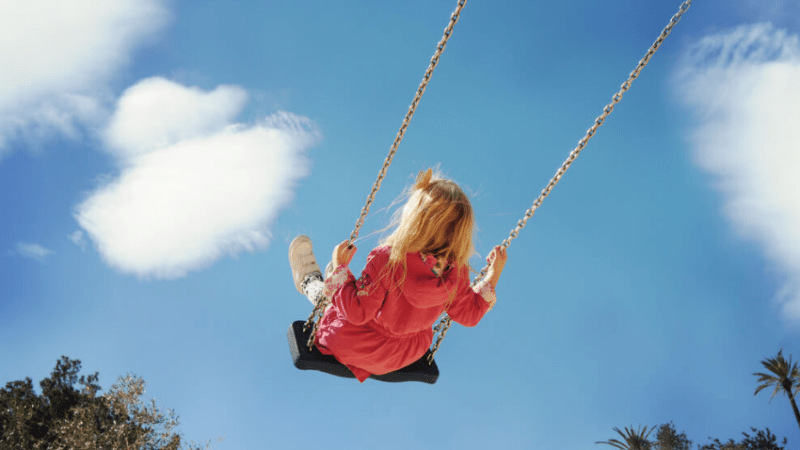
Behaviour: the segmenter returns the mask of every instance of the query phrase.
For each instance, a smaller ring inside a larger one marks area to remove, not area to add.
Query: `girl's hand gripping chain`
[[[333,252],[332,257],[333,268],[339,267],[341,265],[348,265],[352,259],[357,249],[354,245],[347,245],[349,241],[344,241],[336,246]]]
[[[496,286],[507,260],[507,255],[506,248],[501,245],[495,247],[491,252],[487,258],[488,268],[486,279],[494,286]]]

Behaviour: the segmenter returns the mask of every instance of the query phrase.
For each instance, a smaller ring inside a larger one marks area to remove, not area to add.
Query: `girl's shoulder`
[[[370,253],[370,255],[387,255],[391,254],[391,249],[393,248],[389,245],[381,245],[379,246],[374,248]]]
[[[392,245],[380,245],[372,250],[367,257],[368,263],[376,264],[381,266],[389,263],[392,252]],[[414,268],[418,265],[424,265],[425,263],[424,257],[419,251],[405,254],[405,266]]]
[[[384,262],[388,261],[391,254],[391,246],[387,245],[380,245],[382,246],[375,247],[369,254],[367,258],[368,262],[374,259],[378,261]]]

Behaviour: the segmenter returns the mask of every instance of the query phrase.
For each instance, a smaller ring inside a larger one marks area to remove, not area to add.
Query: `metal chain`
[[[443,36],[437,45],[437,49],[432,57],[412,102],[408,110],[375,182],[353,230],[348,240],[349,245],[355,242],[362,226],[389,167],[428,84],[451,35],[454,27],[459,19],[461,11],[468,0],[458,0],[456,10],[450,15],[450,20],[444,31]],[[322,297],[303,326],[305,332],[313,322],[313,328],[307,346],[311,349],[318,329],[320,319],[330,301],[327,297]]]
[[[308,350],[313,350],[314,343],[319,324],[326,308],[330,302],[326,296],[320,296],[315,306],[304,325],[303,332],[307,331],[309,327],[313,324],[313,328],[307,343]]]
[[[459,19],[461,10],[465,5],[467,0],[459,0],[441,39],[420,84],[413,100],[405,116],[402,124],[398,132],[369,195],[349,239],[347,244],[352,244],[357,238],[361,227],[368,213],[375,196],[378,191],[400,143],[418,105],[442,53],[452,33],[453,28]]]
[[[609,114],[613,111],[616,104],[621,100],[623,95],[630,87],[632,83],[639,75],[674,27],[691,5],[692,0],[687,0],[681,4],[678,12],[672,17],[670,21],[629,76],[621,86],[620,90],[612,96],[612,102],[605,106],[602,114],[596,118],[594,123],[587,131],[585,135],[579,142],[577,147],[571,151],[568,157],[529,209],[501,245],[507,249],[510,244],[511,240],[515,239],[519,233],[541,204],[588,143]],[[449,316],[445,315],[434,329],[436,331],[441,330],[436,342],[432,348],[429,358],[430,364],[452,322]],[[486,274],[488,270],[488,263],[476,277],[473,281],[473,285],[477,284]]]
[[[448,331],[452,323],[452,320],[449,315],[445,313],[444,317],[440,321],[434,328],[433,332],[434,334],[439,333],[436,341],[432,347],[429,355],[427,361],[430,366],[433,363],[434,357],[439,348],[440,345]]]

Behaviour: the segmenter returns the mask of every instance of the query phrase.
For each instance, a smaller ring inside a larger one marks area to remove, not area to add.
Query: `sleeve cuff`
[[[482,281],[473,287],[473,291],[480,295],[489,305],[487,312],[492,309],[495,305],[496,301],[496,295],[494,286],[490,282],[486,281]]]
[[[325,286],[324,293],[325,296],[331,299],[334,294],[346,284],[350,281],[354,281],[355,279],[347,265],[342,264],[336,268],[324,282]]]

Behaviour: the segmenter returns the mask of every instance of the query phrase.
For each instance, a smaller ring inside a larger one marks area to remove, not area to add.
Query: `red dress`
[[[475,326],[496,301],[493,288],[487,281],[470,288],[469,270],[465,267],[449,267],[439,276],[432,270],[437,260],[429,255],[426,260],[419,252],[406,254],[407,274],[401,285],[402,266],[387,276],[381,276],[381,270],[388,264],[391,247],[382,245],[371,252],[361,276],[357,281],[346,265],[339,266],[325,282],[325,292],[333,302],[321,320],[315,343],[322,353],[332,355],[351,370],[359,381],[363,382],[372,374],[384,374],[404,367],[418,360],[431,345],[433,336],[432,325],[441,314],[450,298],[452,302],[447,311],[452,320],[469,327]]]

